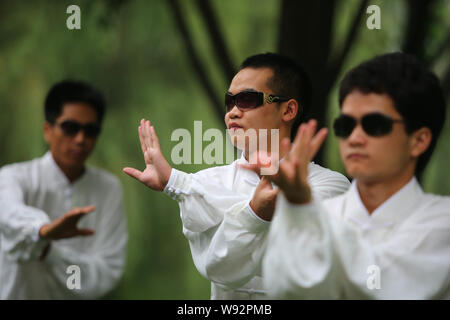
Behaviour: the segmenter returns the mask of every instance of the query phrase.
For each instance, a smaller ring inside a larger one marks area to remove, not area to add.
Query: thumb
[[[123,172],[136,179],[140,181],[140,180],[142,173],[142,172],[136,169],[129,167],[125,167],[124,169],[123,167]]]
[[[85,214],[89,213],[95,210],[95,205],[90,205],[88,206],[82,207],[78,210],[81,210],[79,211]]]
[[[268,176],[263,176],[261,179],[259,184],[258,187],[262,188],[273,189],[271,181],[266,177]]]
[[[278,188],[274,188],[276,189],[270,190],[268,195],[270,199],[276,199],[278,195],[280,189]]]

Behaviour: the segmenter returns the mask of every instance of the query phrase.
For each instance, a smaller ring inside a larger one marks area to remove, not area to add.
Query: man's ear
[[[45,141],[49,144],[50,143],[52,131],[53,127],[49,122],[45,121],[43,127],[44,137]]]
[[[423,127],[419,129],[412,133],[410,140],[410,153],[412,157],[417,157],[417,158],[427,150],[432,140],[432,134],[431,130],[427,127]]]
[[[284,108],[282,118],[285,122],[289,122],[293,120],[297,116],[299,107],[297,101],[294,99],[289,99],[291,100],[287,101],[286,107]]]

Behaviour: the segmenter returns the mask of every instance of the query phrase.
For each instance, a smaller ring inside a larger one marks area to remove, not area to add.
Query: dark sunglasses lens
[[[80,130],[81,129],[81,125],[76,122],[72,121],[65,121],[61,123],[60,126],[65,135],[72,136],[76,135]]]
[[[85,135],[88,137],[94,138],[98,136],[101,130],[100,126],[99,126],[95,124],[88,124],[90,125],[86,125],[84,129]]]
[[[362,126],[364,130],[368,135],[373,136],[380,136],[385,135],[391,132],[393,126],[393,122],[390,118],[380,114],[371,114],[363,117],[361,121]]]
[[[338,137],[345,138],[349,136],[352,132],[356,125],[356,120],[353,118],[348,116],[342,115],[341,115],[334,121],[333,128],[336,136]]]
[[[238,94],[237,94],[235,100],[236,98],[236,103],[239,108],[244,109],[255,108],[262,104],[260,102],[259,93],[257,92],[242,92]]]
[[[234,101],[233,96],[228,93],[226,93],[225,96],[225,105],[228,113],[234,106]]]

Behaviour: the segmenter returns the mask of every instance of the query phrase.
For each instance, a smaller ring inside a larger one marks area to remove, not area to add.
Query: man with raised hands
[[[242,157],[231,164],[202,170],[194,174],[184,173],[171,167],[162,154],[155,130],[149,121],[142,120],[138,130],[146,167],[143,172],[132,168],[125,168],[124,172],[156,191],[163,191],[178,201],[183,225],[183,232],[189,241],[192,255],[196,267],[201,274],[212,282],[211,291],[211,299],[256,299],[265,297],[266,292],[263,286],[261,275],[261,263],[265,250],[267,233],[274,210],[278,189],[273,187],[269,180],[262,178],[258,174],[239,168],[238,164],[248,163],[252,144],[245,143],[247,131],[276,130],[279,134],[275,141],[270,140],[265,147],[261,147],[264,151],[281,156],[276,147],[283,138],[289,138],[293,127],[297,127],[307,110],[310,92],[306,75],[292,60],[277,54],[267,53],[249,57],[242,64],[239,72],[235,75],[225,96],[226,111],[225,120],[229,135],[234,145],[242,151]],[[311,163],[308,179],[312,186],[314,194],[319,198],[330,197],[344,192],[349,186],[348,180],[340,174]],[[258,149],[262,144],[258,141]]]
[[[334,131],[339,140],[340,153],[348,174],[354,178],[351,188],[344,194],[331,199],[321,200],[311,194],[311,186],[307,179],[309,163],[328,133],[323,128],[315,135],[316,122],[312,121],[301,126],[291,150],[289,140],[282,141],[282,150],[290,154],[281,162],[278,173],[267,178],[279,185],[281,190],[268,239],[268,245],[263,264],[263,275],[271,296],[276,298],[327,299],[450,299],[450,198],[424,193],[415,175],[424,169],[435,147],[445,120],[445,100],[437,77],[426,69],[413,57],[400,53],[381,55],[364,63],[347,73],[341,84],[339,96],[341,115],[334,121]],[[244,166],[257,171],[261,164]]]
[[[128,237],[122,199],[122,188],[118,179],[104,170],[86,165],[86,161],[96,145],[105,111],[105,102],[102,93],[85,82],[65,80],[55,84],[48,93],[45,102],[44,137],[50,149],[44,156],[29,161],[6,165],[0,169],[0,299],[91,299],[100,298],[113,289],[121,277],[125,264],[126,246]]]

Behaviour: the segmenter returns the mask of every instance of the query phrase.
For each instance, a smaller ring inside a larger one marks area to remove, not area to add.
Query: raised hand
[[[146,168],[142,172],[136,169],[128,167],[124,168],[123,172],[136,179],[153,190],[159,191],[163,191],[169,180],[172,168],[171,167],[161,152],[159,141],[154,128],[148,120],[142,119],[138,129],[142,152],[143,152]]]
[[[78,229],[77,224],[80,219],[84,216],[95,210],[95,206],[91,205],[92,206],[81,207],[72,209],[59,218],[49,223],[42,226],[39,231],[39,234],[41,238],[52,240],[56,240],[76,237],[77,236],[89,236],[94,234],[94,230],[90,229]]]
[[[299,204],[309,203],[311,200],[311,190],[307,181],[308,173],[308,166],[327,136],[327,129],[323,128],[315,134],[317,123],[315,120],[311,120],[307,123],[301,124],[299,128],[295,139],[292,146],[288,138],[284,138],[281,143],[281,149],[282,153],[286,154],[285,158],[279,163],[279,169],[277,174],[265,176],[271,181],[278,185],[289,202]],[[256,164],[245,164],[239,165],[243,168],[259,173],[261,168],[265,167],[271,160],[264,157],[264,155],[258,155],[258,160]]]
[[[268,221],[272,220],[273,215],[275,210],[275,206],[277,195],[280,189],[274,189],[270,181],[266,176],[263,176],[260,181],[258,185],[250,202],[250,206],[255,213],[261,218]]]

